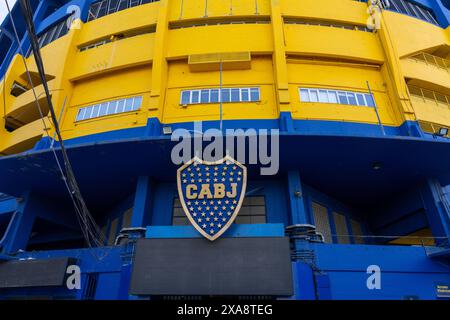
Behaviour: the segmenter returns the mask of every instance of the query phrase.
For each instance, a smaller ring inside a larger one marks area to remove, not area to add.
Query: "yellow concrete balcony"
[[[339,59],[348,59],[360,62],[367,62],[371,63],[382,64],[385,59],[376,34],[369,32],[341,28],[329,26],[312,25],[304,24],[296,24],[285,24],[286,53],[294,55],[304,55],[320,57],[329,57]]]
[[[173,1],[169,1],[169,13],[170,11],[169,19],[170,21],[206,18],[238,16],[266,15],[270,15],[270,0],[246,0],[234,1],[212,0],[177,0]]]
[[[410,85],[408,87],[410,93],[412,105],[416,115],[417,120],[424,121],[448,127],[450,126],[450,96],[445,95],[441,93]]]
[[[45,133],[45,130],[42,119],[38,119],[11,132],[4,132],[0,141],[0,155],[7,155],[20,153],[28,150],[34,147],[35,144],[42,138]],[[45,123],[47,128],[51,128],[50,122],[48,118],[44,118]]]
[[[124,68],[152,63],[154,48],[154,33],[146,33],[127,38],[115,40],[97,47],[79,52],[75,57],[73,63],[70,67],[69,80],[73,81],[78,80],[107,72],[114,71]]]
[[[45,116],[49,113],[49,108],[44,90],[42,85],[35,87],[35,93],[31,89],[18,96],[13,100],[12,104],[6,105],[5,119],[8,127],[12,129],[16,129],[22,126],[41,118],[41,113]],[[48,82],[49,90],[53,92],[55,80],[53,80]],[[35,94],[36,94],[39,105],[36,103]]]
[[[325,20],[340,22],[344,22],[356,24],[366,25],[368,17],[367,8],[367,4],[365,3],[354,1],[330,0],[322,1],[321,5],[318,5],[317,0],[302,0],[300,6],[298,0],[280,0],[281,14],[285,17],[292,17]]]
[[[133,30],[145,28],[150,26],[156,24],[159,11],[160,3],[159,1],[151,3],[134,7],[111,14],[102,17],[86,23],[82,25],[82,28],[79,36],[75,44],[79,47],[89,43],[94,42],[109,36],[122,33]]]
[[[419,86],[425,86],[432,90],[445,91],[442,93],[450,93],[450,61],[428,54],[423,53],[401,60],[402,69],[405,77],[409,79],[409,83]]]

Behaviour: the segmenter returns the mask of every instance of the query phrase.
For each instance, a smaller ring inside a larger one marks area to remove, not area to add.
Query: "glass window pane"
[[[93,108],[91,117],[93,118],[98,117],[98,114],[100,109],[100,105],[95,105]]]
[[[310,101],[313,102],[318,102],[318,91],[314,89],[310,89],[309,92]]]
[[[358,94],[356,94],[358,105],[360,106],[364,106],[366,105],[365,102],[363,94],[356,93]]]
[[[337,95],[336,91],[334,91],[328,90],[328,97],[329,103],[338,103],[337,96]]]
[[[136,110],[140,109],[140,108],[142,104],[142,96],[136,96],[138,97],[134,97],[133,106],[132,110]]]
[[[222,102],[230,102],[230,89],[222,89],[221,99],[222,97]]]
[[[308,89],[300,89],[300,96],[301,102],[310,102],[309,96]]]
[[[249,101],[249,89],[247,88],[242,88],[241,91],[241,101],[245,102]]]
[[[327,103],[329,102],[328,99],[327,91],[325,90],[319,90],[319,102],[323,103]]]
[[[190,103],[190,91],[182,91],[181,100],[181,104],[185,105]]]
[[[123,100],[120,100],[118,101],[116,113],[120,113],[124,112],[125,102],[125,100],[121,99]]]
[[[339,91],[338,94],[339,103],[342,104],[348,104],[348,100],[347,97],[346,92]]]
[[[192,91],[191,94],[191,103],[195,104],[200,102],[200,96],[199,91]]]
[[[239,102],[240,100],[240,90],[235,88],[233,89],[231,89],[231,101],[234,102]]]
[[[209,103],[209,90],[201,90],[201,103]]]
[[[251,101],[260,101],[260,92],[259,88],[251,88]]]
[[[374,107],[375,105],[374,99],[373,98],[371,94],[365,94],[366,101],[368,106]]]
[[[102,1],[101,5],[98,12],[97,17],[98,18],[105,16],[107,11],[107,7],[108,1],[104,0],[106,1]]]
[[[124,112],[132,111],[133,109],[133,98],[127,98],[125,101],[125,105]]]
[[[351,92],[347,92],[347,96],[349,104],[352,105],[357,105],[357,103],[356,99],[355,94]]]
[[[76,119],[76,121],[84,120],[83,119],[86,112],[86,108],[82,108],[80,109],[79,109]]]
[[[100,107],[99,114],[99,116],[103,116],[107,114],[108,104],[109,103],[102,103]]]
[[[115,100],[117,101],[113,101],[109,102],[107,113],[109,115],[114,114],[116,112],[117,102],[119,101]]]
[[[128,1],[130,0],[120,0],[120,2],[118,6],[118,11],[122,10],[127,9],[128,5]]]
[[[217,89],[212,89],[210,93],[210,101],[211,103],[215,103],[219,102],[219,90]]]
[[[82,120],[88,119],[92,117],[92,113],[93,107],[89,107],[85,108],[86,110],[84,117],[84,119]]]

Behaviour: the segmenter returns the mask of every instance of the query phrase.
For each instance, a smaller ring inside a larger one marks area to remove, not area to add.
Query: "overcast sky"
[[[6,8],[5,0],[0,0],[0,20],[2,23],[4,19],[8,13],[7,6]],[[10,6],[11,10],[13,6],[16,1],[17,0],[7,0]]]

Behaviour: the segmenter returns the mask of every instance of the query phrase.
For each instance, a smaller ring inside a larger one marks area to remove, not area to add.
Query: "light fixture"
[[[376,171],[381,169],[382,168],[382,164],[379,162],[374,162],[372,166],[373,170],[377,170]]]
[[[447,136],[449,131],[449,129],[445,127],[440,127],[442,128],[439,128],[438,132],[435,133],[435,135],[442,137]]]
[[[169,126],[164,126],[163,129],[163,133],[164,135],[168,135],[172,134],[172,128]]]

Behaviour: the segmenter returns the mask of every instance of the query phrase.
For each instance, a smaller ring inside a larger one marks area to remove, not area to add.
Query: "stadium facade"
[[[284,299],[444,299],[450,298],[450,2],[446,0],[389,0],[371,2],[346,0],[71,0],[32,0],[30,4],[52,103],[75,176],[89,211],[106,237],[100,245],[92,246],[86,241],[83,221],[75,211],[61,175],[61,149],[31,45],[21,7],[17,3],[2,24],[0,35],[0,298],[101,299],[207,299],[212,296],[253,297]],[[237,219],[215,242],[205,239],[186,216],[177,191],[177,171],[181,165],[172,162],[172,133],[181,128],[196,133],[195,122],[202,121],[202,131],[210,128],[278,131],[279,168],[274,175],[261,175],[261,164],[247,164],[247,189]],[[67,282],[79,271],[81,284],[71,287]]]

